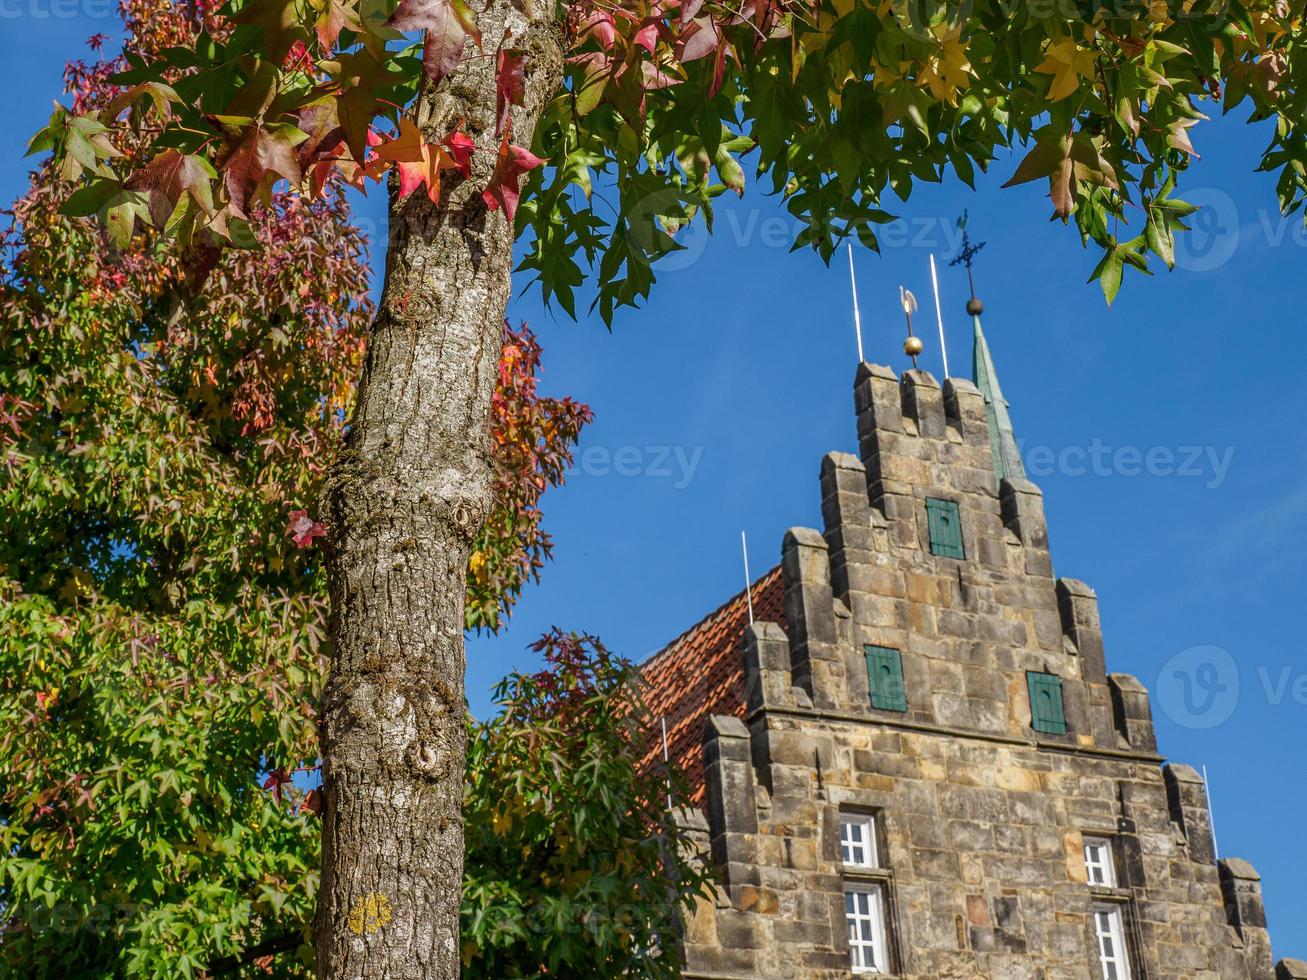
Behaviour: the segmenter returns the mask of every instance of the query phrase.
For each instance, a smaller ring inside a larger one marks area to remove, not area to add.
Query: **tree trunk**
[[[481,197],[497,158],[495,52],[509,30],[513,47],[527,51],[526,105],[513,111],[512,142],[528,146],[543,107],[562,83],[562,38],[550,2],[542,3],[534,24],[505,0],[476,5],[486,54],[471,49],[454,73],[419,96],[416,121],[433,142],[459,127],[476,141],[472,179],[456,183],[456,171],[446,171],[446,193],[437,206],[420,190],[401,202],[392,193],[390,242],[382,300],[370,333],[367,360],[345,449],[334,466],[322,499],[330,530],[328,565],[334,649],[322,715],[324,821],[323,872],[315,926],[318,975],[323,978],[455,978],[460,974],[459,917],[464,848],[461,809],[465,774],[464,603],[469,552],[492,501],[488,427],[510,281],[513,235],[502,211],[489,212]]]

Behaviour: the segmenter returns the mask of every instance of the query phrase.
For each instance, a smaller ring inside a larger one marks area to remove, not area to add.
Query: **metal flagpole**
[[[669,753],[666,718],[664,715],[661,720],[663,756],[665,765],[668,769],[667,786],[667,804],[670,810],[672,805],[671,786],[669,762]]]
[[[931,276],[937,313],[937,318],[943,363],[944,379],[950,377],[942,316],[942,312],[935,258],[932,252],[930,257]]]
[[[857,345],[859,364],[864,361],[860,316],[856,284],[856,278],[854,274],[853,252],[851,243],[847,245],[848,251],[850,274]]]
[[[749,571],[747,544],[747,538],[744,530],[742,530],[741,535],[746,587],[746,596],[748,605],[749,621],[751,625],[754,623],[754,613],[751,595],[751,579]]]

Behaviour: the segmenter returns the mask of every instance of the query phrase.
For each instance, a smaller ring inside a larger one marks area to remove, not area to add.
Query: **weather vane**
[[[968,214],[965,209],[963,214],[957,221],[957,228],[962,231],[962,242],[958,255],[950,262],[950,266],[964,265],[968,273],[970,297],[966,305],[967,313],[973,316],[979,316],[983,311],[983,303],[977,298],[974,284],[973,269],[973,259],[985,246],[987,242],[972,243],[966,228],[968,220]]]
[[[918,304],[912,292],[900,285],[900,301],[906,316],[908,335],[904,342],[903,347],[905,353],[912,357],[914,370],[918,367],[918,357],[924,348],[921,339],[913,335],[912,314],[918,310]]]

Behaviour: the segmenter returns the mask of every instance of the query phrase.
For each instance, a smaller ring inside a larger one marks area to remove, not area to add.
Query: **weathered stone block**
[[[1155,752],[1157,748],[1156,737],[1148,691],[1140,681],[1131,675],[1114,673],[1108,676],[1108,684],[1110,689],[1115,727],[1130,747],[1145,752]]]
[[[971,382],[956,378],[948,378],[943,383],[943,400],[948,423],[957,429],[966,443],[978,451],[983,450],[983,467],[992,471],[987,414],[982,394]]]
[[[1059,610],[1065,635],[1072,640],[1083,663],[1082,676],[1085,680],[1103,682],[1106,675],[1105,660],[1096,593],[1086,584],[1077,580],[1063,578],[1058,580],[1056,586]]]
[[[1206,786],[1201,776],[1192,767],[1178,764],[1168,764],[1163,770],[1169,806],[1172,818],[1180,827],[1186,838],[1190,859],[1197,863],[1210,864],[1215,860],[1215,852],[1210,813],[1208,809]]]
[[[936,379],[926,371],[910,370],[903,375],[901,390],[903,413],[905,417],[915,422],[919,436],[929,439],[941,439],[945,433],[945,418],[942,391]]]

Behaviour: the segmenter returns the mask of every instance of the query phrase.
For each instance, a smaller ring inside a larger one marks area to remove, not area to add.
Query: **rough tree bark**
[[[455,72],[420,95],[416,121],[434,142],[459,126],[477,142],[472,178],[454,186],[447,170],[445,195],[437,207],[421,192],[390,204],[391,231],[384,286],[345,450],[334,466],[322,499],[331,530],[328,565],[334,647],[322,716],[324,815],[323,872],[315,928],[318,975],[323,978],[456,978],[461,970],[458,934],[463,860],[462,802],[465,766],[464,602],[469,551],[490,506],[488,423],[510,282],[513,235],[502,211],[488,212],[481,198],[497,157],[495,52],[506,33],[528,54],[525,105],[513,112],[512,142],[528,146],[542,109],[562,83],[562,33],[550,2],[538,3],[533,21],[504,0],[476,2],[485,55],[470,51]]]

